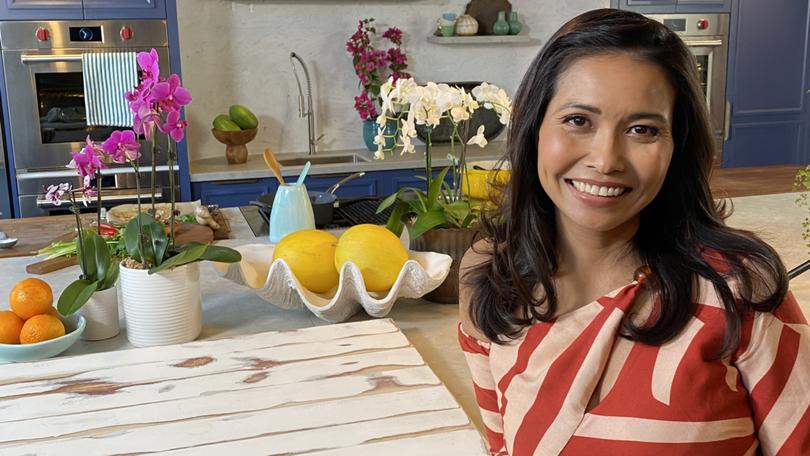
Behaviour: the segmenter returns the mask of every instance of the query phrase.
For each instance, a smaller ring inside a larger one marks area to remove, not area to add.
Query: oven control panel
[[[69,31],[70,41],[89,42],[102,42],[102,32],[100,26],[81,26],[79,27],[69,27]]]

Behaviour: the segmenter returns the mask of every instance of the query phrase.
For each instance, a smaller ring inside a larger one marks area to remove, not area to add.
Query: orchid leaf
[[[466,218],[471,212],[471,208],[469,202],[461,200],[458,200],[451,203],[443,205],[444,211],[448,214],[453,218],[457,220],[462,220]]]
[[[431,183],[428,189],[427,202],[427,207],[428,211],[432,211],[437,207],[438,203],[438,199],[441,189],[443,183],[446,175],[450,168],[446,166]]]
[[[214,245],[208,245],[202,256],[201,255],[200,260],[211,261],[223,263],[235,263],[241,261],[242,257],[238,251],[227,247]]]
[[[95,246],[92,237],[92,231],[88,230],[83,230],[79,234],[82,238],[81,248],[77,247],[77,256],[78,262],[82,271],[82,278],[92,281],[98,280],[97,272]]]
[[[169,258],[157,266],[150,268],[148,272],[150,275],[164,270],[194,262],[200,260],[208,247],[208,244],[190,243],[182,250],[177,254]]]
[[[396,192],[390,195],[383,200],[379,205],[376,211],[376,215],[382,212],[390,206],[396,201],[400,194],[403,189],[401,189]]]
[[[427,231],[447,222],[445,214],[443,210],[441,208],[429,211],[419,215],[410,230],[410,238],[415,239]]]
[[[110,267],[110,253],[105,240],[101,236],[94,232],[91,232],[85,238],[85,245],[92,245],[94,249],[96,270],[94,277],[85,277],[88,279],[96,281],[101,281],[107,276],[107,272]]]
[[[119,267],[119,263],[116,261],[112,261],[107,269],[106,274],[104,278],[100,283],[98,287],[99,291],[108,289],[114,286],[118,278],[120,270]]]
[[[80,279],[71,283],[65,288],[60,296],[57,304],[57,308],[60,314],[64,316],[71,315],[80,309],[89,299],[98,287],[98,282],[84,279]]]
[[[403,201],[399,201],[390,214],[386,226],[387,229],[399,237],[401,235],[404,225],[402,221],[402,217],[407,213],[410,206],[409,204]]]

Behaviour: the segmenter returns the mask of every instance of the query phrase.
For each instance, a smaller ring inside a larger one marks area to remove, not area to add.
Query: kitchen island
[[[475,402],[470,377],[456,338],[457,306],[430,303],[424,300],[403,300],[398,301],[388,316],[398,326],[480,429],[481,423]],[[203,263],[201,268],[203,299],[203,329],[199,340],[209,340],[270,331],[330,325],[306,311],[282,310],[262,300],[249,289],[237,285],[219,276],[210,263]],[[729,220],[730,225],[754,231],[775,247],[789,269],[803,262],[809,256],[801,235],[801,221],[807,212],[794,204],[796,193],[734,198],[735,213]],[[35,261],[31,256],[0,260],[0,308],[6,308],[7,291],[14,283],[28,276],[25,272],[25,265]],[[268,241],[255,237],[238,209],[225,209],[232,231],[232,239],[219,242],[231,246]],[[126,349],[131,347],[123,331],[117,337],[103,341],[92,342],[80,341],[61,356]],[[807,315],[810,302],[810,272],[791,280],[791,288]],[[56,295],[79,274],[76,266],[42,276],[53,288]],[[361,321],[371,319],[361,311],[350,320]]]

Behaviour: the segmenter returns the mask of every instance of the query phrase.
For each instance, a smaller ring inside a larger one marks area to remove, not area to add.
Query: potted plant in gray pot
[[[466,159],[466,147],[473,144],[483,147],[487,144],[484,125],[479,125],[473,135],[470,128],[472,115],[481,108],[492,110],[497,113],[500,123],[507,126],[511,113],[511,101],[504,90],[485,82],[469,90],[464,88],[430,82],[422,86],[411,79],[392,79],[381,86],[382,113],[377,120],[379,130],[375,142],[378,147],[374,157],[384,159],[385,153],[401,147],[403,153],[416,153],[412,140],[417,134],[417,125],[424,130],[426,147],[425,156],[425,171],[426,191],[411,187],[402,188],[382,201],[378,209],[378,213],[394,205],[387,224],[389,230],[400,236],[404,226],[408,226],[411,250],[432,251],[448,254],[453,258],[450,274],[441,286],[425,297],[432,301],[446,303],[458,302],[458,269],[461,258],[474,240],[482,203],[469,199],[469,182],[465,177],[467,168]],[[449,136],[451,151],[448,157],[450,164],[434,176],[432,162],[432,137],[434,129],[439,127],[442,121],[451,125]],[[384,127],[393,119],[396,123],[396,131],[390,135]],[[459,156],[455,154],[457,142],[460,148]],[[384,146],[393,141],[391,149]],[[451,176],[450,183],[446,182],[447,175]]]

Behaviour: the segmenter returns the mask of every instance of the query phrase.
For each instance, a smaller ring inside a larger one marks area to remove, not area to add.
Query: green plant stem
[[[427,131],[426,156],[426,179],[427,187],[429,190],[432,179],[431,157],[432,147],[432,143],[431,139],[432,135],[432,127],[429,127],[425,130]]]
[[[151,125],[151,142],[152,148],[151,171],[151,207],[153,216],[157,216],[155,203],[156,187],[156,159],[158,151],[157,143],[155,133],[155,125]]]
[[[142,205],[141,204],[141,194],[140,177],[139,167],[137,161],[132,161],[130,162],[134,169],[136,178],[136,188],[137,196],[136,194],[137,208],[138,244],[141,257],[141,262],[148,266],[146,263],[146,259],[144,255],[143,234],[143,230],[141,218]]]
[[[100,170],[96,170],[97,203],[97,233],[101,236],[101,211],[102,207],[101,188],[102,187],[101,182],[101,174]]]
[[[172,145],[172,139],[167,135],[168,144],[167,144],[169,163],[169,176],[170,198],[171,203],[170,222],[169,252],[173,252],[175,247],[174,243],[175,239],[175,201],[176,197],[175,193],[174,174],[174,169],[175,149]]]
[[[461,195],[461,173],[466,173],[466,157],[467,141],[469,141],[469,128],[470,120],[466,120],[464,128],[464,136],[461,140],[462,148],[459,160],[459,184],[456,190],[455,200],[460,199]],[[469,179],[468,182],[469,185]]]
[[[78,250],[80,262],[80,267],[82,271],[82,278],[86,273],[86,267],[84,251],[83,245],[82,227],[81,223],[80,212],[77,206],[75,197],[74,190],[70,190],[69,195],[71,203],[71,211],[73,212],[76,219],[77,233],[77,240]]]

